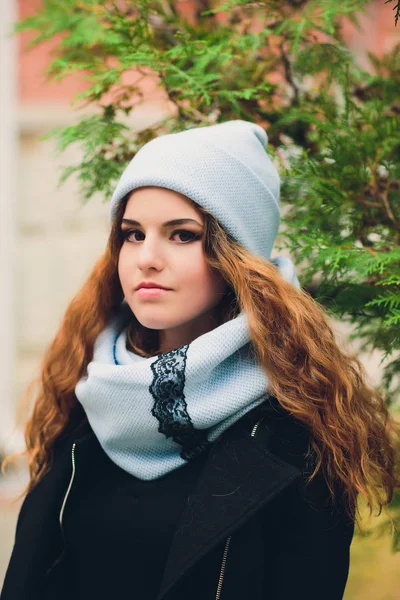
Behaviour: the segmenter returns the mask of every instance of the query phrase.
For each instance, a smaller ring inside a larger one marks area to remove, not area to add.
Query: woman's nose
[[[139,268],[143,269],[151,267],[155,267],[159,268],[162,264],[163,261],[162,256],[162,251],[160,248],[160,244],[158,244],[156,240],[149,240],[146,238],[140,245],[138,249],[137,259],[137,263]]]

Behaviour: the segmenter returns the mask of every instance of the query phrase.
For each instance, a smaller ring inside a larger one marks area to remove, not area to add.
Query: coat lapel
[[[189,497],[171,545],[159,593],[157,600],[161,600],[193,565],[210,550],[221,543],[258,510],[265,505],[281,491],[301,476],[301,470],[270,453],[256,437],[252,437],[249,420],[243,419],[230,428],[215,444],[194,489]]]

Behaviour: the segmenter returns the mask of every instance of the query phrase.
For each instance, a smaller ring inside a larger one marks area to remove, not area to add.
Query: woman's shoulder
[[[89,435],[93,435],[93,431],[84,412],[79,407],[75,407],[65,427],[56,439],[55,439],[51,448],[51,453],[54,458],[58,457],[63,454],[68,447],[70,449],[73,443]]]
[[[344,510],[344,488],[335,477],[328,485],[325,472],[321,465],[311,482],[308,478],[313,474],[318,462],[316,454],[311,442],[312,436],[310,429],[282,407],[275,397],[270,397],[266,403],[260,407],[260,413],[262,420],[258,429],[264,445],[267,451],[299,469],[302,475],[292,490],[288,492],[288,497],[297,497],[295,490],[301,493],[302,499],[315,508],[330,511],[333,507],[336,514],[340,514],[346,524],[348,520]],[[334,496],[331,494],[334,489]]]

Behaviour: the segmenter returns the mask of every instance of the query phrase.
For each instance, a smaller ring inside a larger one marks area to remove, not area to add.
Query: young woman
[[[387,506],[397,485],[395,426],[378,393],[367,385],[360,361],[338,348],[323,309],[300,287],[290,259],[269,257],[279,226],[279,177],[265,150],[268,136],[260,126],[240,120],[159,136],[141,148],[124,172],[113,195],[110,212],[111,229],[106,251],[68,308],[60,328],[44,357],[40,389],[25,432],[31,479],[17,522],[15,542],[1,595],[2,600],[137,598],[141,600],[293,600],[340,600],[343,595],[349,571],[349,550],[357,517],[356,503],[359,492],[372,505]]]

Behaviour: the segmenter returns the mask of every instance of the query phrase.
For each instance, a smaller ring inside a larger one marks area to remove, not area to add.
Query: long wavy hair
[[[204,218],[203,250],[210,268],[216,269],[226,282],[228,290],[218,308],[220,324],[234,317],[243,309],[247,314],[252,345],[256,357],[268,375],[269,391],[282,407],[309,429],[311,449],[315,457],[315,468],[307,481],[312,480],[321,468],[333,498],[337,483],[344,492],[343,497],[346,512],[363,529],[357,511],[357,495],[362,495],[366,499],[370,517],[376,504],[380,513],[391,501],[396,487],[400,485],[399,472],[399,425],[393,418],[377,390],[368,384],[364,368],[355,355],[340,348],[336,342],[325,309],[305,291],[296,288],[284,280],[274,264],[252,254],[234,240],[212,214],[193,202],[193,206]],[[120,227],[128,196],[119,204],[104,253],[96,263],[87,280],[69,304],[55,338],[45,351],[39,377],[32,381],[22,401],[24,406],[33,386],[38,384],[32,412],[25,429],[26,451],[10,455],[4,462],[3,468],[18,455],[27,455],[31,480],[23,494],[32,490],[50,466],[54,444],[68,429],[76,427],[85,416],[74,393],[77,382],[84,374],[91,359],[95,340],[110,318],[119,310],[123,296],[118,274],[118,257],[123,242]],[[146,358],[158,354],[158,331],[143,328],[132,313],[127,339],[131,350]]]

